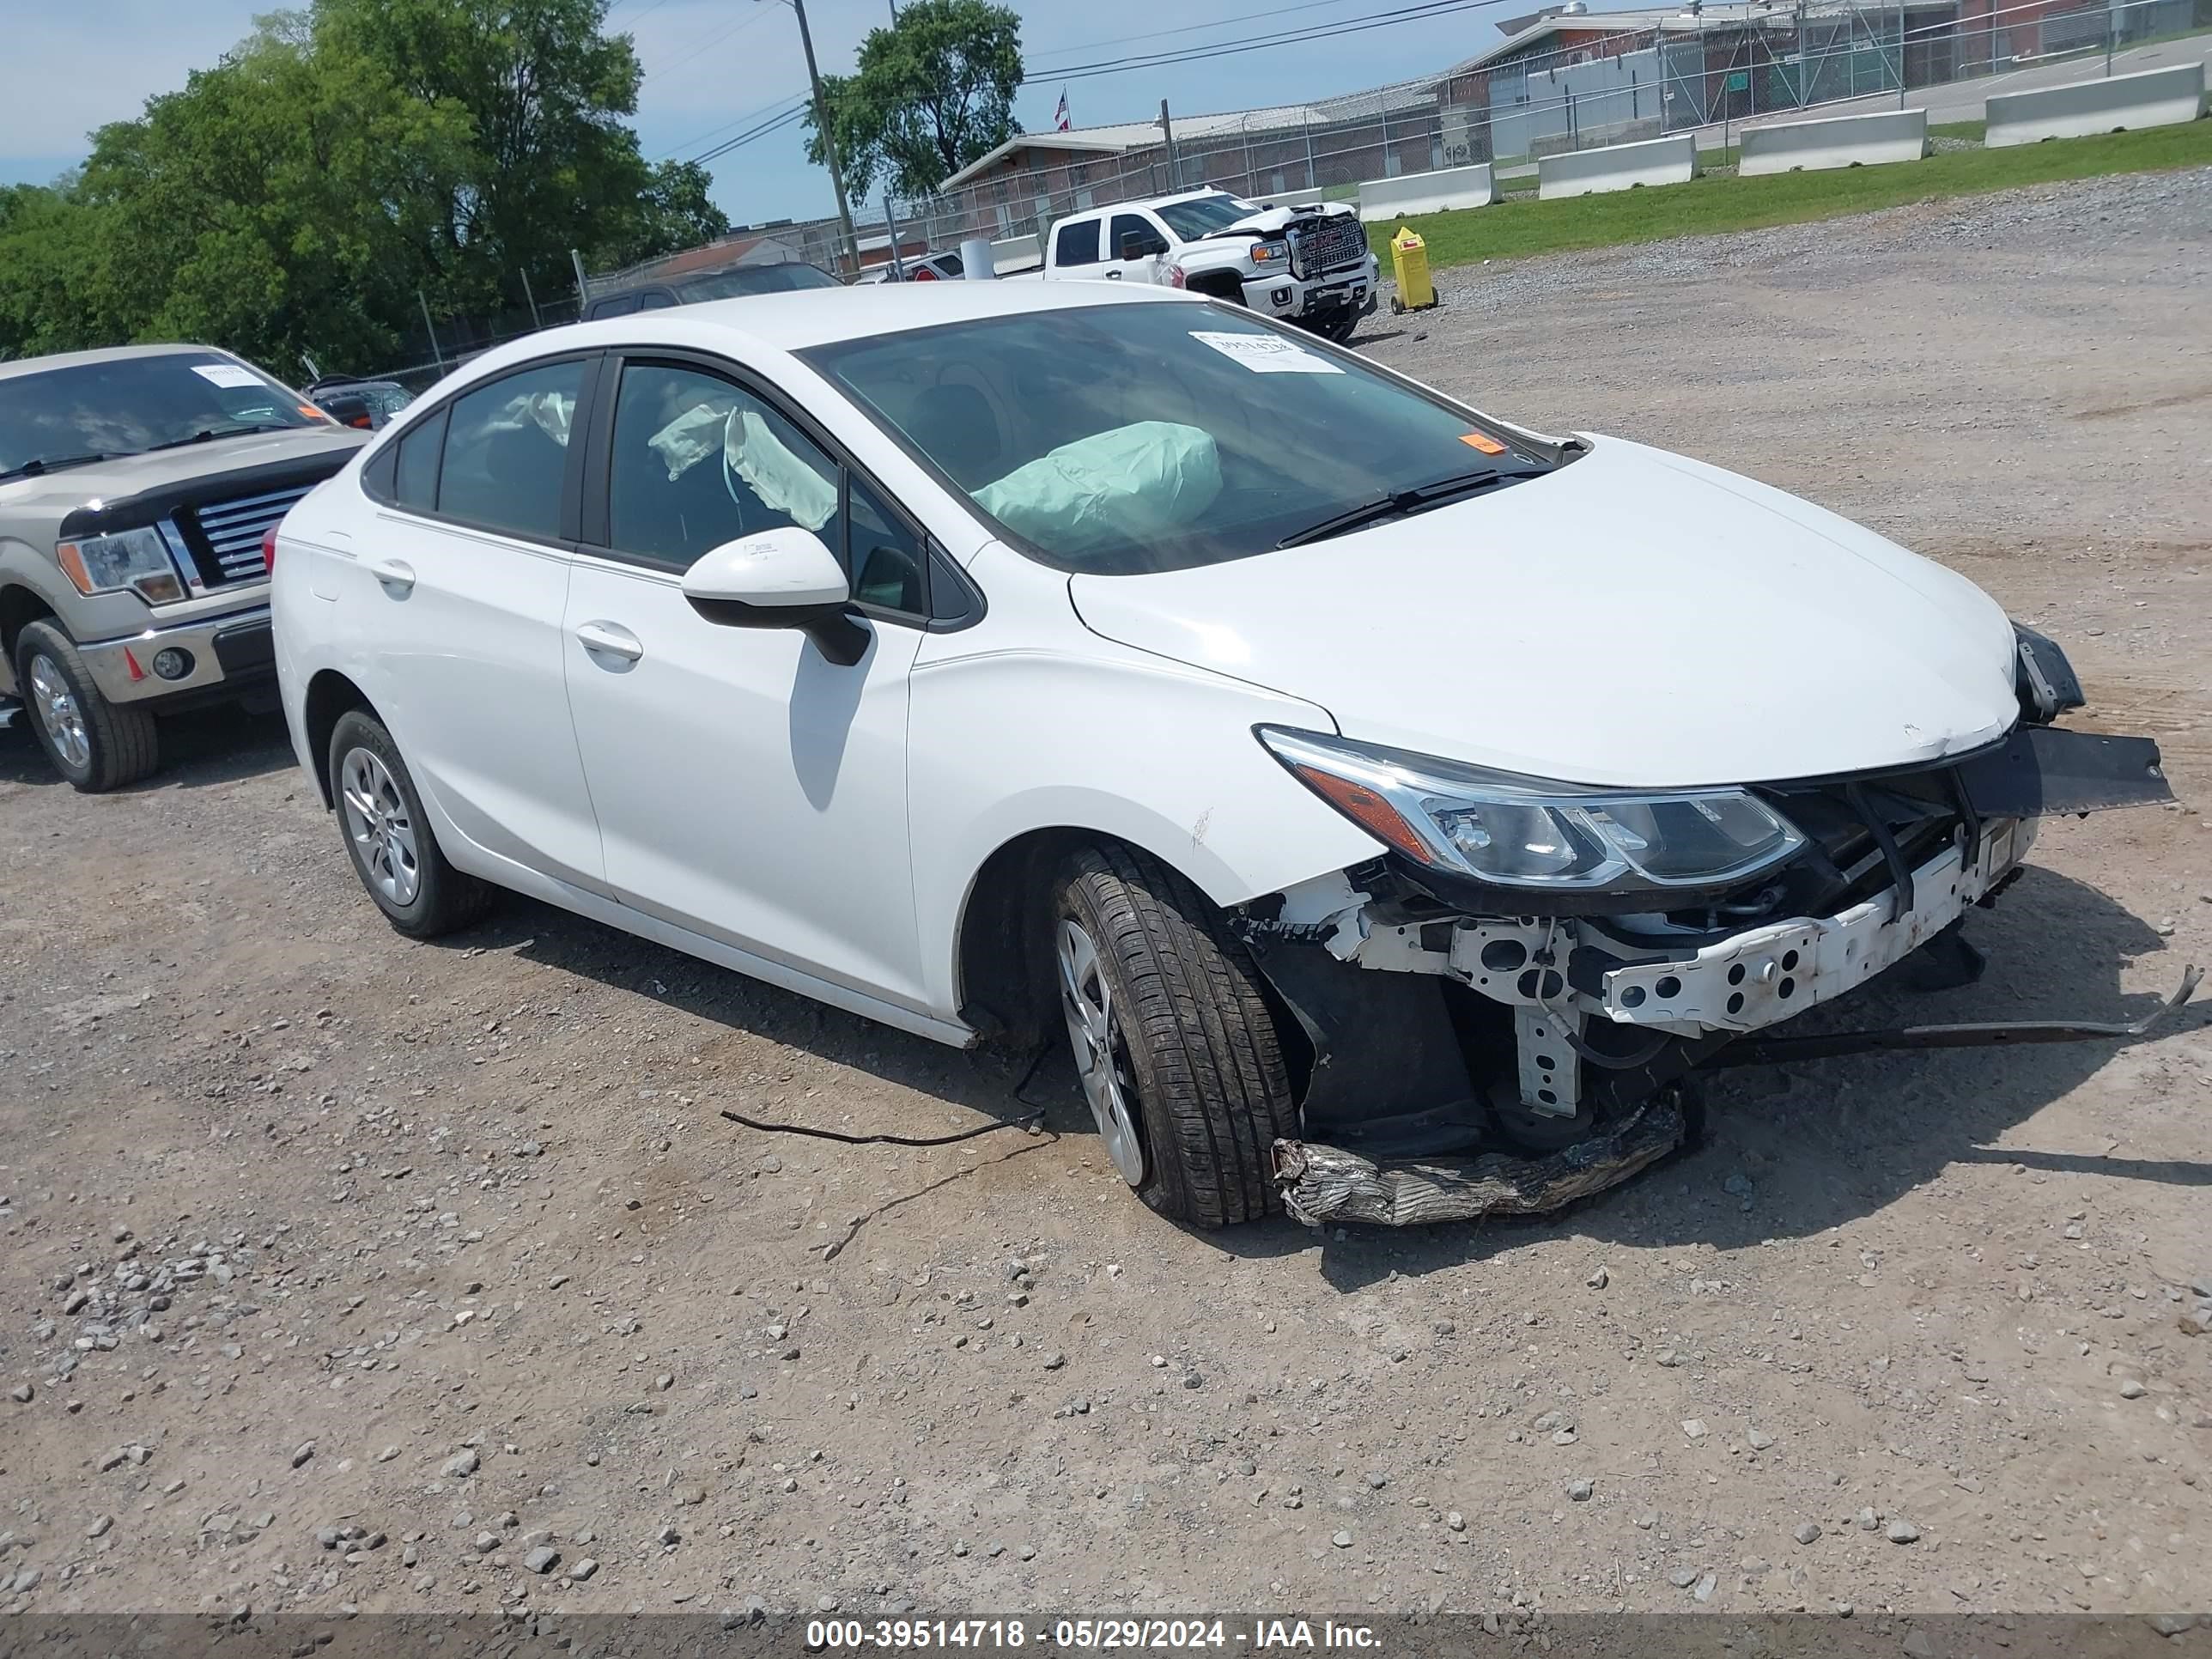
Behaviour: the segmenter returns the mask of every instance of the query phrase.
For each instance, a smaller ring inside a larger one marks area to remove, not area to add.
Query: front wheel
[[[1272,1142],[1297,1133],[1297,1114],[1273,1019],[1249,953],[1225,931],[1218,914],[1188,882],[1154,859],[1123,846],[1086,848],[1068,863],[1054,886],[1051,919],[1055,977],[1079,1079],[1113,1167],[1150,1206],[1173,1218],[1211,1227],[1257,1218],[1281,1209],[1270,1178]]]
[[[1356,331],[1360,318],[1359,311],[1355,307],[1346,306],[1324,315],[1313,325],[1314,331],[1332,342],[1341,344],[1348,342]]]
[[[54,623],[39,620],[23,628],[16,646],[17,678],[41,746],[59,775],[80,793],[105,793],[151,775],[160,763],[155,718],[141,708],[110,702],[100,691],[73,641]]]

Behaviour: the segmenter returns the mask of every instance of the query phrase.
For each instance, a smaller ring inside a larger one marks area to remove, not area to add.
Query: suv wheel
[[[74,642],[52,622],[39,621],[23,628],[16,647],[16,676],[40,741],[58,773],[82,793],[104,793],[138,781],[155,771],[159,762],[157,726],[154,716],[141,708],[112,703],[101,695]]]
[[[1297,1133],[1297,1115],[1274,1024],[1250,955],[1226,931],[1218,913],[1189,883],[1154,859],[1121,846],[1095,846],[1078,854],[1056,883],[1051,919],[1054,974],[1079,1076],[1113,1167],[1149,1206],[1171,1218],[1209,1227],[1254,1219],[1281,1209],[1270,1177],[1273,1140]]]
[[[488,914],[497,894],[493,887],[453,867],[438,845],[418,792],[389,732],[373,716],[357,708],[341,716],[333,732],[327,758],[331,790],[349,856],[365,890],[396,930],[410,937],[428,939],[471,924]]]

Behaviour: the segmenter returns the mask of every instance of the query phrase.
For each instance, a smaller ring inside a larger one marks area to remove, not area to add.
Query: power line
[[[743,15],[735,24],[694,47],[684,57],[645,77],[641,86],[648,84],[667,74],[694,63],[708,49],[722,43],[773,14],[774,7],[760,7]]]
[[[1042,71],[1024,80],[1025,85],[1088,78],[1197,61],[1309,42],[1413,21],[1422,21],[1504,3],[1505,0],[1431,0],[1430,3],[1289,31],[1149,54],[1142,54]]]
[[[809,100],[802,100],[797,106],[690,159],[696,163],[702,165],[713,161],[761,138],[794,125],[806,114],[810,106]]]
[[[715,128],[676,144],[655,160],[666,159],[678,152],[705,143],[733,128],[760,118],[781,112],[792,104],[807,102],[810,94],[798,93],[748,112]]]
[[[1283,7],[1273,7],[1258,11],[1218,18],[1172,29],[1159,30],[1040,49],[1048,57],[1066,52],[1092,50],[1096,48],[1196,32],[1257,19],[1352,3],[1355,0],[1305,0],[1304,3]],[[1040,70],[1040,74],[1050,74],[1050,70]]]

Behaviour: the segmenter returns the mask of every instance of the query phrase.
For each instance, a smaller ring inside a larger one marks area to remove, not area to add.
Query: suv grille
[[[1348,215],[1325,215],[1291,228],[1289,235],[1293,274],[1307,279],[1364,259],[1369,250],[1365,233],[1356,216]]]
[[[263,534],[313,486],[301,485],[252,495],[195,504],[177,513],[176,523],[198,568],[203,584],[209,587],[262,579],[265,572],[261,547]]]

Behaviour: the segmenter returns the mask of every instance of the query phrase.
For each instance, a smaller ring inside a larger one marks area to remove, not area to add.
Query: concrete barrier
[[[1031,234],[994,241],[990,244],[994,275],[1001,276],[1039,267],[1042,264],[1042,244],[1038,235]]]
[[[1411,216],[1494,204],[1499,198],[1491,166],[1486,163],[1402,175],[1361,183],[1358,186],[1358,216],[1362,222],[1387,222]]]
[[[1985,147],[1993,148],[2189,122],[2205,112],[2206,65],[2200,62],[2019,93],[1991,95],[1985,100]]]
[[[1776,125],[1745,130],[1741,137],[1739,175],[1747,176],[1918,161],[1929,154],[1927,110],[1914,108]]]
[[[1547,155],[1539,158],[1539,198],[1547,200],[1638,187],[1683,184],[1698,176],[1699,167],[1693,135],[1684,135],[1579,151]]]

